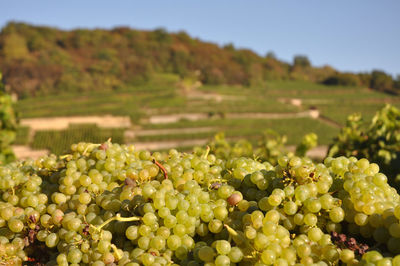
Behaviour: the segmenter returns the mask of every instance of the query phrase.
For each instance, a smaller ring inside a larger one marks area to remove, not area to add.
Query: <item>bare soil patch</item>
[[[228,113],[224,114],[225,118],[238,119],[246,118],[261,119],[274,119],[303,118],[305,117],[318,118],[319,114],[319,110],[309,110],[295,113]],[[154,115],[149,117],[145,122],[152,124],[162,124],[175,123],[181,120],[185,120],[194,121],[201,120],[212,119],[208,113],[178,113],[180,114],[158,115]]]
[[[100,127],[109,128],[127,128],[131,127],[130,117],[126,116],[116,116],[106,115],[104,116],[84,116],[62,117],[33,118],[25,119],[21,119],[21,126],[25,126],[30,127],[30,129],[34,131],[47,130],[62,130],[67,128],[71,124],[95,124]]]
[[[49,154],[49,151],[45,149],[41,150],[34,150],[27,146],[14,145],[12,148],[18,160],[19,159],[28,159],[26,158],[36,159],[48,154]]]
[[[182,134],[186,134],[199,133],[216,131],[219,129],[216,127],[198,127],[194,128],[179,128],[161,129],[139,130],[129,130],[125,131],[125,136],[129,138],[133,138],[137,136],[152,136],[161,135]]]

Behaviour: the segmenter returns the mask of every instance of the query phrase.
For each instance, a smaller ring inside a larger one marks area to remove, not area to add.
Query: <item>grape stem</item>
[[[68,161],[72,159],[72,155],[71,154],[67,154],[65,155],[60,156],[58,157],[62,160],[66,159]]]
[[[207,157],[210,151],[210,148],[207,144],[206,150],[204,154],[202,156],[203,159],[207,159]]]
[[[82,153],[82,155],[85,155],[89,148],[93,148],[91,147],[95,148],[100,146],[100,144],[91,144],[87,145],[85,149]],[[108,141],[107,139],[107,142],[112,140],[111,139],[111,137]]]
[[[118,262],[122,257],[122,256],[115,245],[116,244],[111,244],[111,247],[113,250],[117,260]]]
[[[236,230],[229,226],[230,225],[224,224],[224,226],[228,231],[230,235],[231,237],[231,235],[237,237],[240,235],[236,232]],[[243,240],[247,247],[249,247],[254,250],[255,250],[253,246],[251,245],[250,244],[247,240],[247,239],[244,238]]]
[[[120,214],[118,214],[115,216],[110,218],[97,227],[91,224],[89,225],[91,226],[96,230],[100,232],[102,228],[111,222],[115,220],[123,222],[138,221],[142,218],[134,216],[132,217],[121,217]]]
[[[153,158],[153,163],[157,165],[161,170],[163,173],[165,179],[168,179],[168,175],[166,169],[165,170],[164,166],[154,159]]]

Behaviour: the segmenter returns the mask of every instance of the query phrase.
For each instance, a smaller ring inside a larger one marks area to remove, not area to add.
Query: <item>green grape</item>
[[[174,234],[180,236],[182,236],[186,234],[186,227],[184,225],[180,224],[176,224],[174,228],[173,229]]]
[[[138,239],[138,247],[144,250],[147,250],[149,248],[150,242],[150,238],[146,236],[143,236]]]
[[[321,210],[322,206],[322,205],[318,199],[314,199],[307,201],[306,204],[308,210],[313,213],[317,213]]]
[[[250,226],[247,226],[244,231],[244,233],[247,239],[254,239],[257,235],[257,230]],[[264,224],[263,229],[266,228],[267,228]]]
[[[166,244],[165,239],[160,236],[155,236],[155,237],[151,239],[150,243],[150,247],[151,247],[157,250],[163,250],[165,248]]]
[[[347,263],[351,262],[355,257],[355,255],[353,251],[348,249],[342,249],[340,253],[340,259],[342,262]]]
[[[323,233],[321,229],[317,227],[313,227],[315,228],[311,228],[308,232],[308,236],[311,241],[318,242],[323,237]]]
[[[239,247],[233,246],[235,247],[232,247],[228,255],[229,258],[231,262],[235,263],[239,263],[243,259],[244,255],[242,251]]]
[[[227,255],[230,251],[231,250],[231,246],[229,242],[225,240],[218,240],[216,243],[216,249],[218,253],[219,254],[223,255]]]
[[[155,259],[153,255],[148,253],[144,253],[141,257],[141,259],[144,265],[154,265]]]
[[[329,194],[324,194],[319,198],[320,204],[321,202],[321,207],[326,210],[329,210],[334,207],[334,201],[333,197]]]
[[[310,246],[305,244],[301,244],[303,245],[298,246],[296,252],[297,250],[297,254],[300,258],[304,258],[310,256],[312,251]]]
[[[73,248],[68,252],[67,257],[68,262],[73,263],[79,263],[81,261],[82,257],[82,253],[79,249]]]
[[[100,240],[98,243],[97,248],[99,252],[104,254],[106,252],[110,249],[111,245],[112,244],[108,241],[104,240]]]
[[[229,266],[230,264],[230,260],[228,256],[224,255],[218,255],[215,260],[215,265],[218,266]]]
[[[167,240],[167,242],[168,248],[174,251],[178,249],[181,246],[182,242],[181,238],[179,236],[175,235],[170,235]]]
[[[288,215],[292,215],[296,214],[296,213],[298,209],[298,208],[297,204],[292,201],[288,201],[286,202],[285,202],[283,206],[284,208],[285,213]]]
[[[275,253],[271,250],[266,249],[266,250],[263,251],[261,255],[261,258],[264,263],[268,265],[273,264],[275,261],[276,257]]]
[[[398,255],[394,257],[392,261],[392,265],[395,266],[396,266],[400,265],[400,255]]]
[[[69,230],[78,231],[82,224],[81,220],[78,218],[72,218],[72,219],[68,221],[68,228]]]
[[[220,221],[222,220],[214,219],[209,222],[208,227],[209,231],[215,234],[221,232],[223,228],[223,223]]]
[[[294,223],[297,225],[303,225],[304,223],[304,215],[301,213],[296,213],[294,216]]]
[[[387,258],[382,258],[384,259],[379,260],[377,263],[378,266],[387,266],[385,265],[391,266],[392,264],[392,263],[391,259]]]
[[[255,249],[260,251],[264,249],[268,244],[269,240],[268,237],[261,233],[257,233],[257,234],[254,240],[254,245]]]
[[[139,227],[131,225],[133,226],[129,226],[126,231],[126,237],[131,240],[134,240],[138,238],[138,228]]]
[[[90,203],[91,201],[91,197],[89,193],[83,192],[85,193],[80,194],[79,197],[79,202],[86,205]]]
[[[59,265],[62,265],[68,263],[67,256],[65,253],[60,253],[57,257],[57,259],[56,260]]]
[[[273,194],[268,197],[268,202],[271,206],[275,206],[274,207],[279,205],[282,201],[282,197],[281,196],[276,194]]]
[[[304,217],[304,223],[309,226],[315,226],[317,223],[318,219],[316,215],[311,213],[307,213]]]
[[[198,251],[198,256],[201,260],[205,262],[209,262],[214,261],[215,252],[214,252],[213,248],[212,248],[208,246],[202,246]]]
[[[7,221],[8,220],[13,217],[13,209],[11,208],[4,208],[2,209],[0,214],[3,219]]]
[[[370,262],[374,263],[379,261],[379,260],[383,259],[383,256],[377,251],[372,250],[374,251],[369,251],[362,256],[362,259],[368,262]]]
[[[265,215],[265,219],[266,221],[270,221],[274,223],[278,223],[280,218],[280,215],[278,211],[274,210],[272,210],[268,211]]]
[[[368,216],[362,213],[359,213],[355,214],[354,218],[354,222],[359,226],[363,226],[367,224],[368,222]]]
[[[24,225],[22,221],[18,219],[14,218],[11,218],[8,222],[8,226],[11,231],[17,233],[22,231],[24,227]]]
[[[157,218],[155,214],[151,212],[148,212],[143,216],[142,221],[147,225],[151,225],[157,222]]]
[[[162,237],[162,238],[167,239],[171,234],[170,229],[164,226],[162,226],[158,228],[156,234]]]
[[[47,247],[51,248],[55,247],[58,243],[59,239],[58,235],[56,233],[52,233],[48,235],[45,240],[45,243]]]
[[[275,235],[276,232],[278,227],[276,223],[269,221],[265,221],[263,224],[262,230],[265,235],[267,236],[271,235]],[[249,231],[253,234],[256,235],[256,230],[250,227],[251,228],[248,228],[253,230],[253,232]]]
[[[338,260],[339,259],[339,255],[338,251],[336,247],[332,245],[326,245],[322,250],[322,256],[326,259],[331,262],[334,262]]]
[[[303,202],[310,196],[310,192],[309,190],[306,186],[302,185],[300,186],[298,186],[295,190],[295,196],[296,200]]]
[[[189,218],[189,216],[187,212],[185,211],[178,211],[175,215],[177,223],[181,223],[182,224],[186,222]]]
[[[164,218],[164,225],[169,228],[173,228],[176,225],[177,221],[176,217],[172,215],[168,215],[168,216]]]
[[[225,207],[221,206],[217,206],[219,207],[214,208],[213,213],[214,213],[214,217],[219,220],[223,221],[228,215],[228,211]]]
[[[340,207],[335,207],[330,210],[329,215],[330,219],[335,223],[339,223],[339,222],[343,221],[345,215],[343,209]]]

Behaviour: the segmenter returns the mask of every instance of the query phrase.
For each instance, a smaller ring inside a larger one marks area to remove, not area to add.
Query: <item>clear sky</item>
[[[400,74],[400,0],[336,0],[332,1],[316,0],[250,0],[246,1],[226,0],[161,0],[157,1],[149,0],[140,1],[128,0],[71,0],[65,1],[43,0],[6,0],[0,4],[0,28],[10,20],[27,22],[39,25],[55,26],[63,29],[84,28],[110,28],[121,25],[139,29],[153,29],[161,27],[173,32],[183,30],[194,37],[220,44],[233,43],[235,47],[251,49],[264,56],[268,51],[272,51],[281,59],[291,62],[294,55],[301,54],[307,55],[313,64],[319,66],[328,64],[342,71],[370,71],[374,69],[380,69],[394,75]]]

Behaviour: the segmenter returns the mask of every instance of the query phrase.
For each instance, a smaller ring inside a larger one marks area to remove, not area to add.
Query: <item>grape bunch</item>
[[[156,265],[206,265],[210,266],[237,265],[400,265],[400,206],[398,193],[387,184],[387,180],[377,165],[362,159],[340,157],[327,159],[322,163],[317,164],[307,158],[280,156],[275,164],[265,161],[259,161],[251,157],[219,156],[206,149],[192,153],[181,153],[173,149],[166,153],[135,150],[133,145],[120,145],[108,141],[102,144],[80,143],[72,145],[70,153],[59,157],[52,155],[35,160],[19,161],[0,167],[0,263],[7,265]]]

